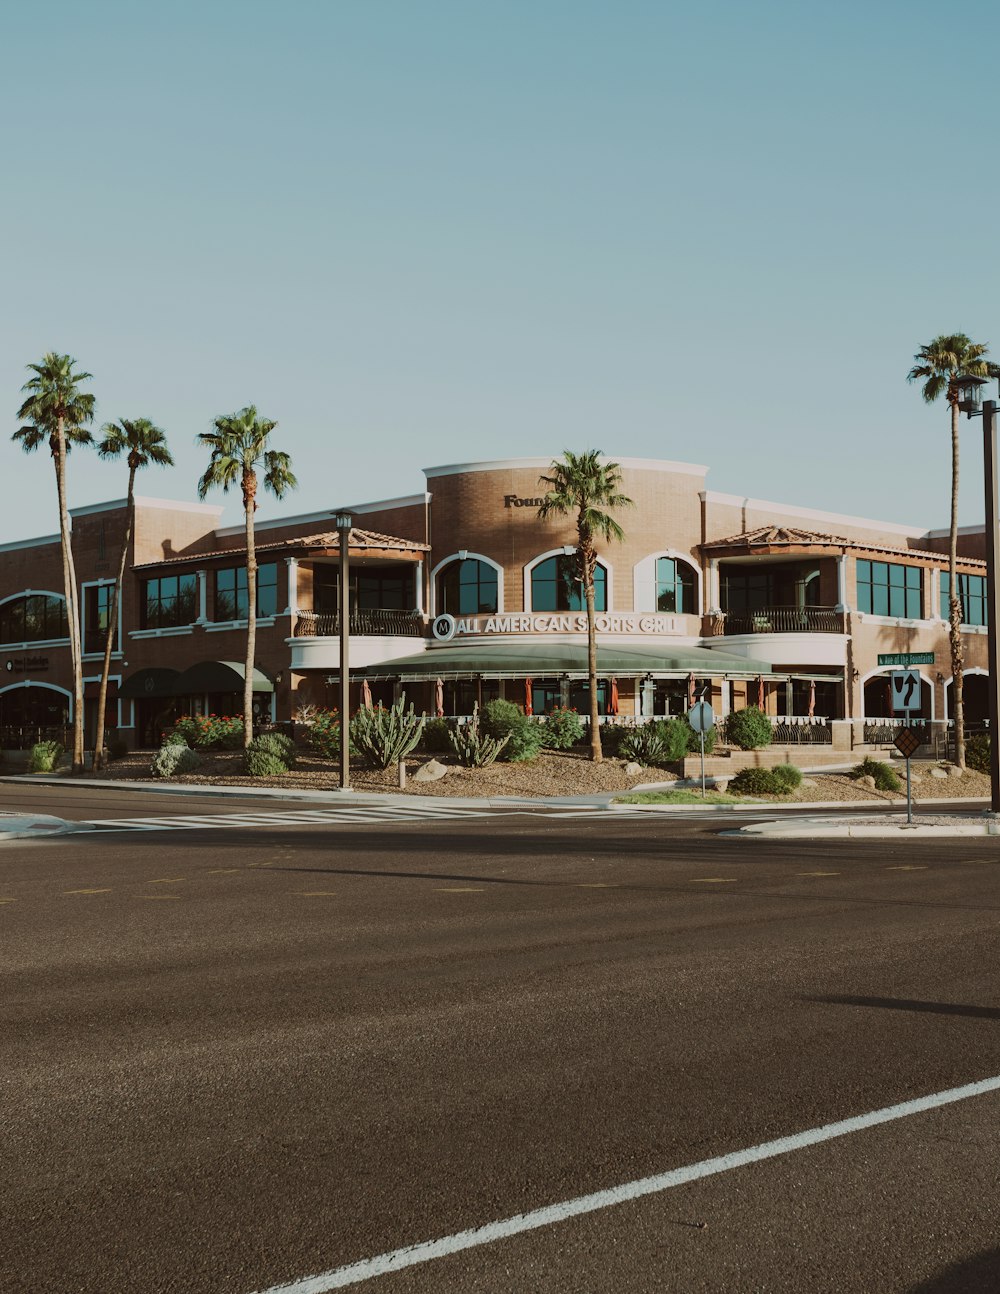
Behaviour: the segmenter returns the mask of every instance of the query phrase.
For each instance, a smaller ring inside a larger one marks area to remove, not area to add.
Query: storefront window
[[[687,564],[668,557],[662,557],[657,560],[656,569],[656,607],[659,612],[686,613],[697,613],[695,594],[695,573]]]
[[[94,653],[104,650],[114,591],[114,584],[89,585],[85,588],[84,621],[84,630],[85,652]],[[113,650],[118,650],[117,631],[113,643]]]
[[[379,572],[375,571],[358,571],[356,586],[356,608],[363,610],[387,609],[392,610],[413,610],[414,604],[413,573],[411,569]]]
[[[580,611],[585,609],[585,601],[581,583],[578,577],[578,564],[575,556],[562,554],[547,559],[534,567],[531,573],[531,589],[532,611],[540,612]],[[595,611],[606,612],[606,570],[598,563],[594,573]]]
[[[986,579],[981,576],[959,574],[959,596],[961,604],[961,622],[966,625],[985,626],[987,622]],[[950,572],[942,572],[940,576],[940,618],[946,620],[950,619]]]
[[[197,574],[188,574],[145,580],[143,591],[142,628],[157,628],[190,625],[196,618],[197,596]]]
[[[249,613],[247,575],[245,566],[224,569],[215,571],[215,621],[232,621],[246,619]],[[267,563],[257,567],[257,618],[273,617],[277,612],[277,564]]]
[[[478,559],[466,558],[449,563],[438,575],[438,610],[456,616],[480,614],[492,614],[498,612],[498,574],[495,568]]]
[[[858,559],[857,564],[857,589],[858,611],[869,614],[914,619],[922,618],[922,572],[919,567]]]
[[[68,637],[68,626],[64,599],[54,596],[36,594],[13,599],[0,606],[0,641],[7,643],[41,641]]]

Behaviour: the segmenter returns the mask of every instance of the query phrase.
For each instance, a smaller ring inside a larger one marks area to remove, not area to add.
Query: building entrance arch
[[[980,668],[974,667],[963,671],[963,699],[964,725],[980,727],[986,723],[989,713],[989,672]],[[948,719],[953,718],[953,678],[949,678],[944,684],[944,696],[945,714]]]
[[[26,681],[0,688],[0,741],[11,749],[22,749],[50,736],[61,740],[63,731],[71,723],[72,707],[72,693],[54,684]]]
[[[865,718],[876,719],[882,718],[897,719],[900,723],[904,723],[904,716],[894,714],[892,706],[890,676],[893,671],[887,669],[871,673],[863,681],[863,714]],[[929,679],[922,674],[920,675],[921,699],[920,710],[911,712],[909,717],[927,720],[933,719],[933,688]]]

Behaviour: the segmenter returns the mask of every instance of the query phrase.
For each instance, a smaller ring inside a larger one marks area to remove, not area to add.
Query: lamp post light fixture
[[[998,607],[1000,603],[1000,528],[1000,498],[998,494],[997,423],[998,401],[982,400],[980,388],[987,382],[982,378],[965,376],[958,379],[960,396],[958,407],[969,418],[980,416],[983,421],[984,481],[985,507],[987,636],[988,650],[988,717],[990,736],[991,814],[1000,815],[1000,680],[998,676]]]
[[[349,652],[350,632],[349,542],[353,519],[348,511],[339,511],[334,515],[339,542],[339,627],[340,675],[340,791],[350,790],[350,737],[349,732],[350,698]]]

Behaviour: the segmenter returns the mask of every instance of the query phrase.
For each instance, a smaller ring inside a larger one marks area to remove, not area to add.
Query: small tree
[[[84,715],[82,669],[82,648],[71,531],[66,491],[66,461],[73,444],[92,444],[91,433],[85,428],[94,420],[95,396],[80,391],[80,384],[90,379],[92,374],[74,371],[75,359],[49,351],[39,363],[27,366],[33,375],[21,389],[28,394],[18,411],[18,418],[26,422],[12,436],[25,452],[32,452],[47,440],[55,470],[59,517],[64,589],[74,688],[72,774],[81,774],[84,767]]]
[[[263,470],[263,486],[279,499],[289,490],[297,487],[289,455],[268,448],[268,437],[278,423],[258,416],[256,407],[248,406],[237,413],[215,419],[213,431],[200,434],[199,440],[212,451],[209,464],[198,485],[199,497],[204,498],[211,488],[220,487],[225,493],[238,482],[241,487],[245,519],[248,610],[244,689],[244,748],[249,749],[253,736],[253,676],[255,663],[257,596],[257,564],[255,548],[254,516],[258,489],[258,471]]]
[[[96,773],[104,764],[104,730],[109,672],[125,570],[134,526],[135,497],[134,492],[136,472],[152,463],[163,466],[173,466],[173,459],[167,447],[164,433],[149,420],[141,418],[133,420],[121,419],[119,423],[106,423],[102,429],[102,439],[98,445],[98,453],[102,459],[116,459],[126,453],[129,471],[127,494],[126,519],[106,630],[103,665],[99,691],[93,767]]]
[[[537,514],[543,519],[553,516],[575,516],[577,532],[576,556],[578,576],[584,595],[587,625],[591,757],[594,762],[602,761],[602,754],[597,691],[597,660],[595,614],[594,574],[597,562],[596,538],[621,542],[625,533],[607,510],[632,506],[633,501],[621,492],[621,472],[619,464],[602,460],[599,450],[591,450],[578,454],[566,450],[562,459],[551,462],[550,475],[540,477],[540,483],[550,487]]]

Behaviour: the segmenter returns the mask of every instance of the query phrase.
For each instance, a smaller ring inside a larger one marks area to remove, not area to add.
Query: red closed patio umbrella
[[[364,678],[362,682],[361,691],[361,701],[363,708],[370,710],[373,708],[373,704],[371,691],[368,679]]]
[[[609,714],[614,715],[619,715],[619,696],[618,681],[616,677],[612,677],[610,687]]]
[[[532,692],[533,680],[530,678],[525,678],[525,690],[524,713],[529,716],[533,715],[533,703]]]
[[[435,683],[435,699],[434,704],[437,717],[443,717],[445,712],[444,709],[444,694],[443,690],[444,686],[442,679],[438,678]]]
[[[816,689],[815,681],[811,679],[810,686],[807,713],[808,718],[814,717],[815,713]]]
[[[765,710],[766,706],[766,686],[762,676],[758,676],[758,695],[757,704],[759,709]]]
[[[688,676],[687,683],[687,706],[689,710],[692,709],[695,703],[696,687],[694,675],[692,671]]]

